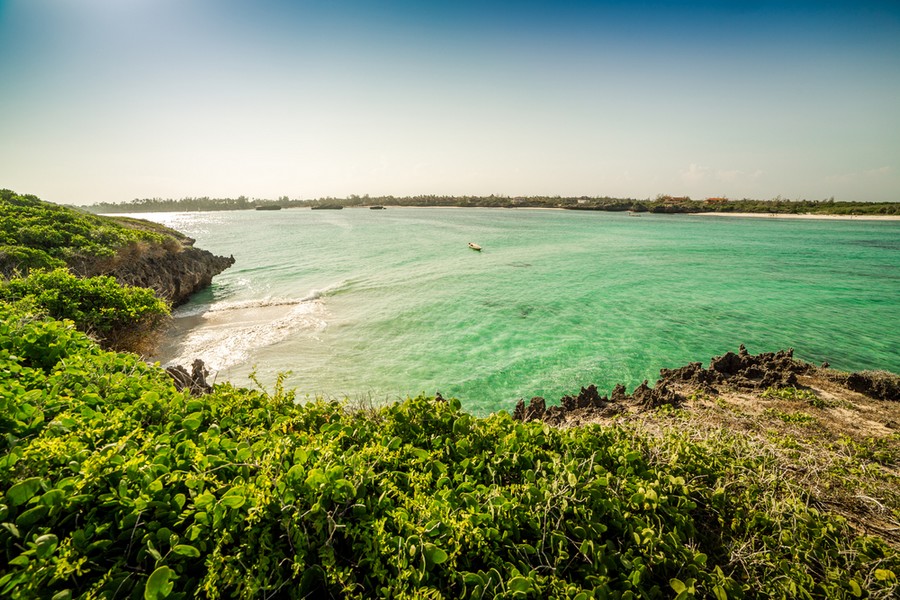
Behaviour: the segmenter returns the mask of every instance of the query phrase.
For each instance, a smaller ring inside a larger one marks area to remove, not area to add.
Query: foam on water
[[[170,358],[165,364],[183,364],[192,362],[196,358],[202,359],[211,370],[218,371],[248,361],[254,352],[277,343],[291,336],[300,335],[315,336],[327,327],[327,310],[322,299],[312,299],[299,302],[276,302],[246,303],[206,311],[200,316],[204,321],[186,334],[179,347],[177,356]],[[273,308],[278,311],[264,310]]]
[[[191,363],[195,358],[201,358],[212,371],[219,371],[246,362],[261,349],[278,343],[292,336],[302,335],[313,337],[327,328],[328,313],[324,299],[327,295],[345,287],[348,282],[342,282],[320,289],[314,289],[304,297],[295,299],[274,297],[255,300],[239,300],[185,305],[174,311],[175,329],[181,329],[177,345],[171,345],[157,358],[166,365]]]

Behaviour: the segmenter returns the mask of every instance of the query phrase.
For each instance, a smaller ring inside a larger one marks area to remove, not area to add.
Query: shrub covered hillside
[[[118,249],[130,243],[145,242],[164,243],[168,236],[151,230],[124,227],[112,220],[43,201],[32,195],[19,195],[10,190],[4,189],[0,191],[0,275],[9,275],[15,272],[24,273],[36,268],[50,269],[73,264],[84,258],[112,257]]]
[[[765,457],[745,453],[738,435],[698,443],[673,430],[653,442],[622,426],[555,429],[540,423],[519,423],[503,412],[483,419],[464,414],[457,401],[421,397],[378,409],[351,411],[343,404],[318,401],[301,404],[279,387],[268,393],[218,385],[210,395],[198,399],[177,391],[163,372],[131,355],[105,352],[66,323],[28,315],[21,307],[0,304],[0,596],[18,598],[348,597],[439,598],[880,598],[897,597],[900,556],[880,539],[857,537],[842,519],[812,509],[788,482],[776,489],[757,482],[778,480]]]

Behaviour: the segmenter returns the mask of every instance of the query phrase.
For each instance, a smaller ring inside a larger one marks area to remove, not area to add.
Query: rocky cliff
[[[235,263],[233,256],[225,257],[194,247],[195,240],[168,228],[135,219],[116,219],[126,226],[151,230],[168,236],[163,243],[133,242],[119,249],[115,256],[99,259],[80,259],[69,265],[73,271],[83,276],[111,275],[121,284],[151,288],[160,296],[175,306],[182,304],[193,294],[210,285],[212,278]]]

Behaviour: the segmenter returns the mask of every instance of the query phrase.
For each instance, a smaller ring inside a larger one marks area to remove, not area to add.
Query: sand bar
[[[804,219],[846,220],[889,221],[900,221],[900,215],[843,215],[819,214],[763,213],[729,212],[697,212],[699,213],[689,213],[693,215],[710,216],[750,218]]]

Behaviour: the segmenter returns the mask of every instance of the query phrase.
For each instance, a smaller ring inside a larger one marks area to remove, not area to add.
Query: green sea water
[[[745,346],[754,353],[792,347],[800,358],[846,370],[883,369],[900,372],[900,222],[805,220],[506,209],[391,208],[381,211],[363,209],[255,211],[134,215],[164,223],[196,238],[198,247],[236,258],[236,265],[215,278],[212,287],[176,311],[174,324],[157,360],[189,365],[196,356],[206,361],[218,380],[249,386],[251,372],[263,386],[271,386],[278,373],[289,373],[285,383],[303,394],[383,401],[423,393],[459,397],[466,409],[477,414],[512,408],[516,399],[540,395],[552,401],[594,382],[604,394],[620,381],[630,388],[649,378],[652,386],[661,367],[677,367]],[[482,245],[481,253],[468,249],[468,241]]]

